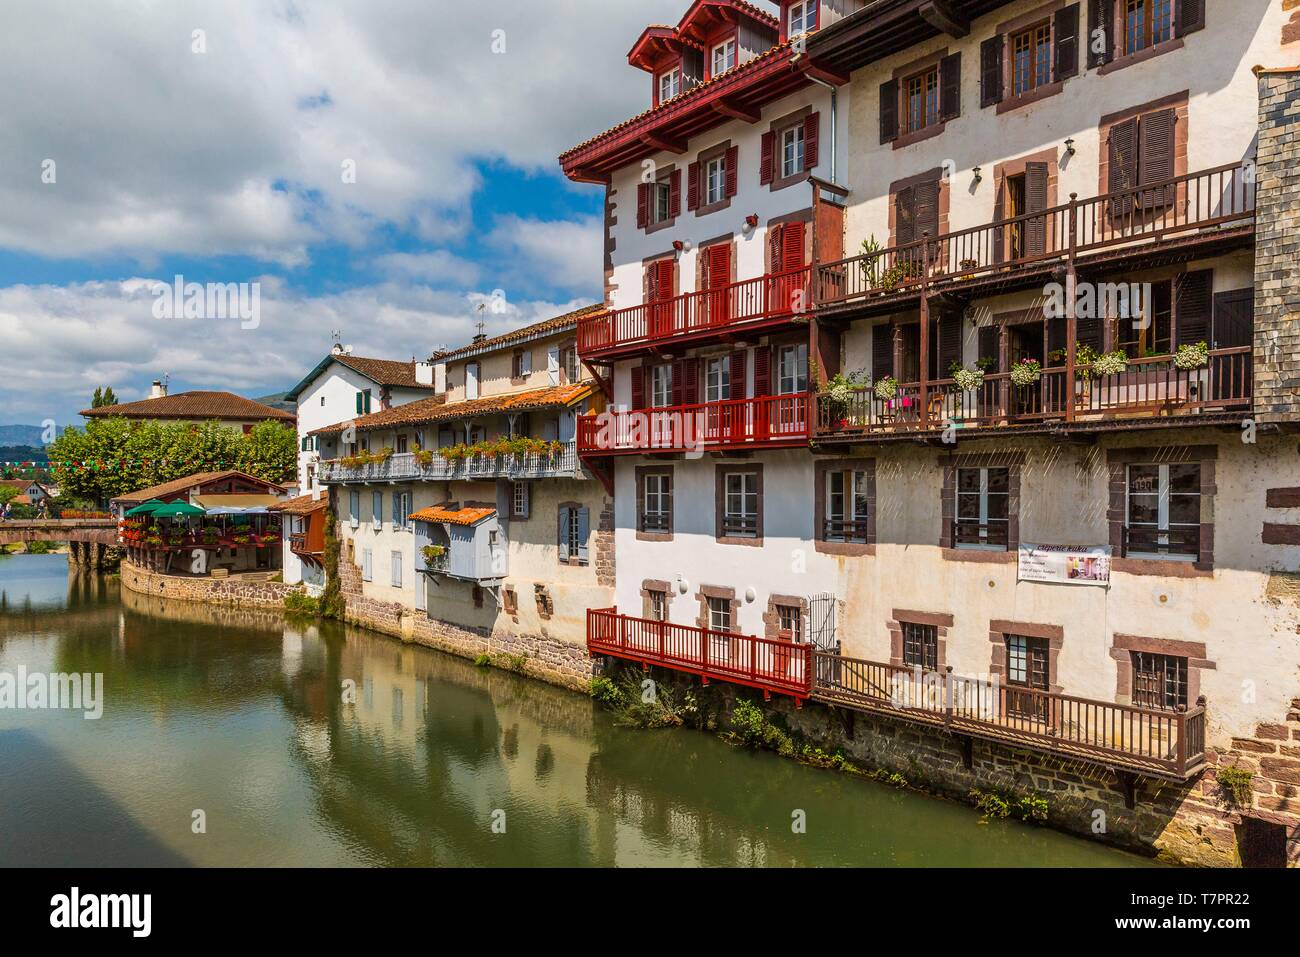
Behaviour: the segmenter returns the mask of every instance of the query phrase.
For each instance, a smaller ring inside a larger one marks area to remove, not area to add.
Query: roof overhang
[[[666,61],[679,57],[685,47],[699,48],[699,44],[686,41],[675,28],[657,25],[646,28],[627,55],[629,64],[650,73],[658,72]]]
[[[777,42],[781,25],[776,18],[741,0],[695,0],[677,26],[677,33],[684,39],[704,45],[722,29],[735,26],[743,19],[757,28],[771,33],[773,45]]]

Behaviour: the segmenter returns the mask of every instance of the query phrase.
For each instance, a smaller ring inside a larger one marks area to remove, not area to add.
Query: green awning
[[[184,502],[176,502],[160,506],[151,513],[154,518],[175,518],[203,516],[207,513],[203,508]]]
[[[129,510],[124,514],[127,517],[150,515],[157,509],[167,504],[157,499],[151,499]]]

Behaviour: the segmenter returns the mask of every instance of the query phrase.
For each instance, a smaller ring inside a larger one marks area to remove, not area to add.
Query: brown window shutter
[[[650,191],[650,184],[644,183],[638,184],[637,203],[637,227],[644,230],[648,224],[649,203]]]
[[[815,112],[805,118],[804,125],[805,158],[804,167],[805,171],[810,171],[817,166],[819,159],[819,134],[820,120],[819,113]]]
[[[1138,183],[1143,186],[1167,182],[1175,176],[1174,160],[1176,113],[1172,108],[1143,116],[1139,124]],[[1160,189],[1144,190],[1141,196],[1141,205],[1145,210],[1168,205],[1173,199],[1173,186]]]
[[[1048,166],[1047,162],[1027,162],[1025,175],[1026,213],[1041,212],[1047,208]],[[1039,217],[1025,220],[1026,255],[1043,255],[1046,251],[1046,217]]]
[[[781,235],[781,272],[790,272],[802,268],[804,264],[805,226],[803,222],[796,221],[784,224]]]
[[[871,358],[872,380],[876,382],[893,374],[893,347],[892,326],[886,323],[872,326],[872,351]]]
[[[681,208],[681,189],[682,171],[679,169],[674,169],[670,176],[670,186],[669,215],[674,218],[680,214]]]
[[[765,185],[769,184],[773,181],[774,165],[775,132],[771,131],[762,134],[760,150],[760,184]]]
[[[1177,36],[1183,36],[1204,29],[1206,22],[1205,0],[1178,0]]]
[[[941,120],[945,121],[959,117],[961,112],[961,54],[957,52],[942,59],[940,67]]]
[[[686,380],[684,359],[677,359],[672,364],[672,405],[680,406],[686,403],[685,392]]]
[[[1067,329],[1067,320],[1063,317],[1048,318],[1048,352],[1066,349]],[[1044,363],[1049,366],[1054,363]]]
[[[1088,54],[1087,59],[1088,68],[1093,69],[1110,62],[1115,45],[1115,39],[1113,27],[1113,0],[1089,0],[1088,34],[1087,43]],[[1096,45],[1099,36],[1102,40],[1102,49],[1098,52]]]
[[[1055,30],[1056,36],[1054,80],[1059,81],[1078,75],[1079,58],[1078,53],[1080,17],[1079,7],[1077,3],[1058,10],[1055,15]]]
[[[1219,349],[1249,346],[1253,345],[1254,311],[1254,288],[1246,288],[1216,294],[1214,298],[1211,347]]]
[[[699,362],[698,358],[690,358],[683,361],[683,371],[684,387],[683,391],[685,404],[692,405],[698,404],[700,400],[699,393],[699,383],[700,379]]]
[[[732,146],[726,151],[725,160],[725,194],[728,198],[736,196],[738,189],[738,164],[739,150],[738,146]]]
[[[938,323],[939,342],[938,357],[938,378],[946,378],[950,375],[949,370],[954,363],[962,363],[962,317],[960,312],[948,311],[941,316]]]
[[[1004,38],[1000,35],[985,40],[981,45],[981,107],[986,108],[1000,103],[1003,98],[1003,60]]]
[[[1095,352],[1101,352],[1104,346],[1104,340],[1103,321],[1101,317],[1095,315],[1089,318],[1077,318],[1076,327],[1077,343],[1090,346]]]
[[[1109,163],[1108,188],[1111,193],[1130,189],[1137,185],[1138,164],[1137,143],[1137,118],[1121,121],[1111,128],[1109,136],[1108,159]]]
[[[631,403],[634,410],[645,408],[645,369],[638,365],[631,368]]]
[[[895,196],[896,217],[895,226],[896,245],[904,245],[913,242],[917,233],[915,221],[914,189],[910,186],[899,191]]]
[[[939,216],[939,180],[918,183],[914,188],[915,239],[929,238],[934,239],[938,236]]]
[[[771,385],[771,348],[760,346],[754,350],[755,365],[754,374],[754,387],[755,397],[764,397],[772,394]]]
[[[1176,282],[1176,345],[1195,344],[1202,341],[1209,342],[1212,304],[1213,270],[1200,270],[1187,273]]]
[[[991,374],[996,374],[1000,372],[1000,361],[999,328],[995,326],[983,326],[978,329],[978,359],[992,359],[992,364],[987,371]]]
[[[742,350],[735,350],[730,356],[729,378],[730,398],[734,400],[746,398],[745,382],[746,364],[746,352]]]
[[[692,211],[698,208],[700,200],[700,163],[693,162],[688,165],[687,178],[687,208]]]
[[[898,99],[898,81],[890,80],[880,86],[880,140],[882,144],[895,142],[899,134]]]

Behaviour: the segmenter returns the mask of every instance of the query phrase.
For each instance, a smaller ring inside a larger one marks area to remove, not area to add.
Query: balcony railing
[[[1248,225],[1254,221],[1255,184],[1251,166],[1239,163],[1175,177],[1135,189],[1109,193],[925,239],[886,247],[814,267],[812,303],[818,308],[861,301],[888,300],[917,296],[923,279],[929,286],[955,286],[982,278],[995,277],[1060,260],[1127,246],[1138,246],[1183,237],[1201,237],[1217,227]]]
[[[788,395],[616,412],[581,417],[578,421],[578,447],[582,454],[660,450],[665,451],[692,451],[707,448],[747,446],[781,446],[806,444],[809,434],[809,395],[801,393]]]
[[[1005,520],[992,520],[983,524],[978,521],[958,520],[952,523],[952,544],[958,548],[970,548],[1007,549],[1009,541],[1009,523]]]
[[[348,467],[341,459],[322,461],[319,466],[320,482],[330,484],[337,484],[400,481],[427,481],[473,479],[578,477],[580,470],[575,443],[570,441],[556,454],[538,454],[486,456],[473,456],[462,459],[446,459],[434,451],[429,464],[421,464],[414,453],[395,453],[386,461]]]
[[[797,270],[736,282],[714,289],[685,293],[671,298],[611,311],[598,317],[578,322],[577,338],[579,354],[587,356],[661,342],[671,338],[720,330],[735,326],[791,317],[808,311],[811,305],[809,288],[812,273],[808,266]]]
[[[614,609],[592,609],[587,611],[587,644],[590,655],[607,655],[660,666],[802,699],[807,697],[812,687],[813,665],[813,645],[777,639],[767,639],[621,615]]]
[[[1168,557],[1178,559],[1194,559],[1199,557],[1201,535],[1199,526],[1176,526],[1164,529],[1149,525],[1143,526],[1126,526],[1123,530],[1123,556],[1128,557]]]
[[[1182,781],[1205,765],[1205,710],[1203,698],[1194,708],[1166,711],[1101,701],[1004,684],[998,681],[850,658],[819,651],[815,653],[814,697],[831,703],[933,725],[995,741]]]
[[[978,389],[964,391],[951,379],[899,384],[895,397],[881,400],[870,388],[853,390],[845,400],[824,393],[818,397],[817,430],[820,437],[861,433],[922,431],[1041,423],[1051,421],[1077,423],[1129,417],[1180,416],[1247,410],[1252,406],[1251,369],[1253,359],[1251,346],[1210,350],[1208,365],[1197,369],[1178,369],[1171,354],[1131,359],[1125,372],[1096,376],[1087,365],[1076,366],[1073,388],[1068,387],[1068,371],[1064,367],[1043,368],[1039,381],[1024,387],[1015,386],[1008,373],[985,375]]]

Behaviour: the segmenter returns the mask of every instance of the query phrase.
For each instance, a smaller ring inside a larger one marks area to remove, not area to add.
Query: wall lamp
[[[1073,138],[1067,138],[1064,145],[1068,156],[1075,156],[1076,150]]]
[[[982,180],[982,176],[981,167],[977,166],[973,168],[973,180],[974,184],[979,184]]]

